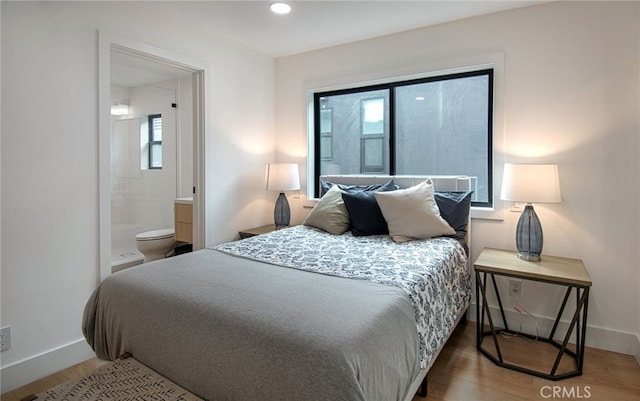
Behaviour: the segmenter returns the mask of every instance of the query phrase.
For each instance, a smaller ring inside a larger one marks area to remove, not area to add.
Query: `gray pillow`
[[[438,206],[441,215],[456,232],[453,237],[460,240],[465,240],[468,232],[469,215],[470,213],[472,191],[465,192],[449,191],[435,191],[435,200]]]
[[[434,197],[434,191],[432,181],[428,179],[423,182],[410,188],[387,192],[375,192],[374,195],[388,225],[389,233],[393,240],[397,242],[404,242],[414,239],[425,239],[447,235],[454,235],[455,231],[441,216]]]
[[[342,198],[342,192],[338,186],[333,186],[316,204],[305,220],[303,224],[309,226],[315,227],[335,235],[343,234],[349,229],[350,219],[346,207]]]

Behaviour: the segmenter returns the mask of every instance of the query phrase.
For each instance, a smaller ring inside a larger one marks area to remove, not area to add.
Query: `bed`
[[[210,400],[291,400],[400,401],[412,399],[443,346],[470,303],[471,291],[468,255],[468,224],[460,225],[459,210],[441,211],[455,213],[454,234],[428,239],[403,239],[389,228],[389,235],[355,235],[353,226],[341,234],[331,234],[310,223],[134,267],[110,276],[101,283],[87,302],[83,319],[83,333],[99,358],[114,360],[126,351],[144,364],[200,397]],[[425,181],[425,177],[366,177],[325,176],[322,181],[342,184],[346,191],[392,182],[395,187],[412,188]],[[433,188],[441,194],[459,194],[469,190],[469,179],[457,177],[432,177]],[[379,188],[372,190],[384,211]],[[468,223],[468,201],[462,204],[467,210],[461,216]],[[331,197],[325,194],[318,204]]]

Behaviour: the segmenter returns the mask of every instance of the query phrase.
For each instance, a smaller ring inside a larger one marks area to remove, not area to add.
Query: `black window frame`
[[[395,140],[396,136],[395,117],[395,89],[399,87],[432,82],[437,82],[470,77],[487,76],[488,80],[488,97],[487,120],[488,125],[487,140],[487,169],[488,179],[487,184],[488,200],[484,202],[472,202],[473,207],[491,208],[494,206],[493,185],[493,134],[494,90],[494,67],[461,72],[397,81],[386,83],[318,92],[313,92],[314,142],[314,189],[313,194],[315,198],[320,198],[320,171],[321,167],[320,150],[320,116],[321,104],[320,99],[324,97],[380,90],[387,90],[389,102],[389,153],[388,157],[389,169],[389,175],[396,175],[396,159]]]
[[[162,120],[162,114],[153,114],[148,116],[148,169],[153,170],[158,170],[162,169],[162,160],[159,166],[154,166],[153,150],[154,145],[159,146],[162,150],[162,140],[156,140],[154,136],[154,120],[158,119]]]

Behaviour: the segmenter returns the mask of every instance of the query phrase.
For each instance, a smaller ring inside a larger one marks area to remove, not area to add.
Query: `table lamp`
[[[283,191],[296,190],[300,189],[299,171],[297,163],[268,163],[266,169],[266,189],[273,191],[280,191],[275,204],[274,213],[274,222],[277,229],[288,227],[290,222],[290,208],[286,197]]]
[[[504,200],[527,203],[517,223],[516,236],[516,245],[518,258],[529,261],[540,261],[543,244],[543,234],[541,224],[531,203],[557,203],[561,201],[558,168],[557,164],[514,164],[506,163],[504,167],[503,181],[500,198]]]

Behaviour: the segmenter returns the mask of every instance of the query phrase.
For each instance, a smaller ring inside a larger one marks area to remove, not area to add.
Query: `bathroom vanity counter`
[[[193,197],[188,198],[177,198],[174,202],[174,216],[175,240],[178,241],[188,243],[192,243],[193,239]]]
[[[193,205],[193,197],[185,197],[183,198],[176,198],[174,201],[175,204],[182,204]]]

